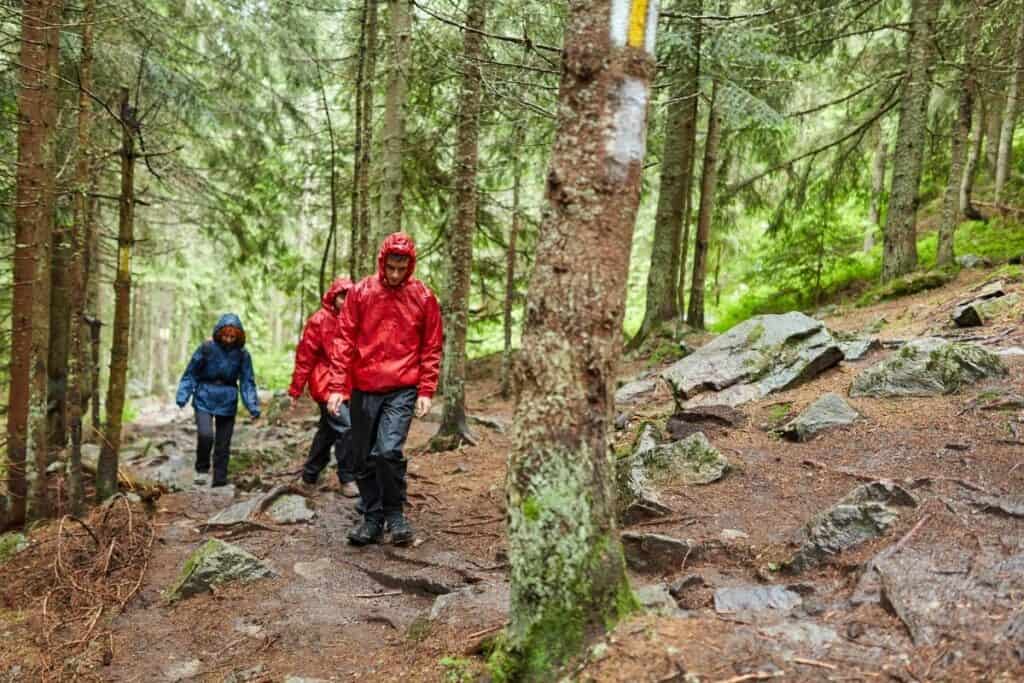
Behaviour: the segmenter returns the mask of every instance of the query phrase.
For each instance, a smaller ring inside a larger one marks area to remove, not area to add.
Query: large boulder
[[[867,369],[855,378],[849,393],[855,397],[865,396],[872,397],[929,396],[954,393],[964,386],[986,378],[1007,374],[1007,368],[998,356],[975,344],[950,342],[939,338],[926,338],[911,341],[890,357]]]
[[[171,602],[209,591],[213,586],[236,581],[252,581],[257,579],[274,577],[274,573],[259,559],[239,547],[217,539],[210,539],[194,551],[186,561],[177,579],[165,593],[166,598]]]
[[[669,384],[679,405],[710,402],[735,406],[790,387],[813,377],[842,360],[843,354],[837,342],[821,322],[799,312],[792,312],[782,315],[764,315],[754,317],[740,324],[664,370],[661,375]]]
[[[729,467],[728,461],[708,440],[702,432],[698,432],[682,440],[658,446],[648,452],[644,458],[649,472],[658,479],[681,480],[690,485],[709,484],[721,478]]]
[[[798,416],[785,425],[781,430],[781,434],[789,440],[802,442],[809,440],[818,433],[827,429],[851,424],[860,417],[856,410],[840,397],[833,393],[827,393],[820,397],[809,406]]]

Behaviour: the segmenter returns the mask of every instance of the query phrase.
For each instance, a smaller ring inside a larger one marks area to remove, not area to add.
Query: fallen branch
[[[403,591],[388,591],[390,592],[358,594],[353,594],[348,597],[362,599],[368,599],[404,595]]]
[[[799,664],[827,669],[835,671],[839,668],[835,665],[814,660],[797,657],[794,657],[792,661]]]
[[[449,525],[448,529],[455,529],[478,526],[502,522],[504,521],[504,517],[500,517],[483,520]]]
[[[779,678],[786,675],[784,671],[779,671],[775,672],[755,672],[717,681],[714,683],[742,683],[746,681],[757,680],[767,680],[775,678]]]

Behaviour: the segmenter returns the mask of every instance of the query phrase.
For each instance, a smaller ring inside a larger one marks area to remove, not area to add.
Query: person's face
[[[394,287],[400,285],[407,275],[409,268],[409,258],[406,256],[392,255],[388,255],[385,262],[385,278],[388,285]]]
[[[236,343],[239,337],[238,332],[234,327],[227,327],[221,330],[220,335],[221,340],[224,344],[229,345]]]
[[[334,306],[336,310],[340,312],[343,306],[346,296],[346,292],[342,292],[335,296],[334,302]]]

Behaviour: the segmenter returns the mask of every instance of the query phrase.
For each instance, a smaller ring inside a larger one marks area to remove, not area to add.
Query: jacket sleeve
[[[302,393],[316,362],[316,352],[317,346],[320,342],[320,327],[317,322],[317,316],[313,315],[308,321],[303,332],[302,337],[296,349],[294,367],[291,383],[287,393],[297,399]]]
[[[349,374],[349,370],[352,366],[357,335],[359,314],[358,290],[352,290],[347,297],[339,315],[338,333],[336,337],[328,346],[326,350],[330,363],[330,378],[328,384],[328,390],[330,394],[338,393],[348,398],[352,390]]]
[[[195,390],[198,382],[196,374],[204,359],[203,347],[201,344],[193,354],[179,382],[176,397],[176,404],[180,407],[184,407],[188,402]]]
[[[442,318],[438,302],[432,292],[425,302],[425,318],[421,340],[420,365],[418,391],[418,396],[433,397],[437,388],[443,348],[443,339]]]
[[[260,406],[258,393],[251,356],[248,351],[243,351],[243,356],[240,380],[240,387],[242,400],[245,406],[252,416],[256,418],[260,416]]]

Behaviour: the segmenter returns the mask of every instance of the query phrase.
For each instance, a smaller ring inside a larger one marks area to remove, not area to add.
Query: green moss
[[[427,616],[420,615],[410,623],[406,630],[405,635],[407,639],[413,642],[420,642],[424,640],[430,635],[432,628],[432,624]]]
[[[532,497],[528,497],[523,501],[522,506],[524,516],[531,521],[537,521],[540,515],[540,510],[539,505],[536,499]]]
[[[990,277],[990,280],[1000,280],[1013,283],[1024,281],[1024,266],[1013,264],[1005,264],[993,272]]]
[[[765,328],[763,324],[757,322],[750,331],[747,336],[746,341],[747,346],[752,346],[764,336],[765,332]]]
[[[449,657],[441,658],[440,663],[445,672],[444,677],[445,683],[470,683],[475,680],[474,665],[472,661],[461,657]]]
[[[792,403],[786,402],[769,405],[768,416],[768,420],[774,424],[784,421],[789,417],[792,409]]]
[[[164,597],[170,602],[176,601],[179,597],[179,592],[181,588],[194,572],[204,561],[208,556],[216,552],[224,546],[224,542],[217,539],[210,539],[190,555],[173,585],[165,592]]]
[[[18,532],[10,532],[0,536],[0,565],[6,562],[12,557],[23,549],[27,544],[26,536]]]
[[[874,287],[863,294],[858,300],[856,305],[861,307],[871,305],[878,302],[909,295],[943,286],[952,280],[956,276],[956,271],[952,269],[942,269],[923,272],[915,272]]]

